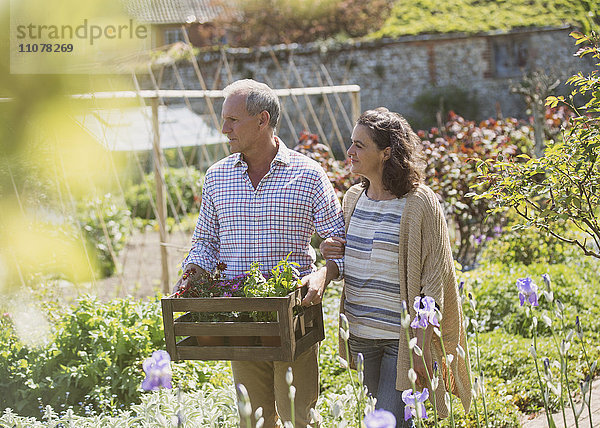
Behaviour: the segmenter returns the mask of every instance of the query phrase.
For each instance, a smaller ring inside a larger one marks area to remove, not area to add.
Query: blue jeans
[[[367,386],[369,394],[377,399],[376,408],[390,411],[396,418],[397,423],[396,428],[415,428],[412,419],[405,421],[404,416],[404,403],[402,400],[402,392],[395,389],[396,382],[398,349],[398,339],[366,339],[350,335],[349,346],[351,354],[355,362],[358,353],[362,353],[364,358],[364,385]]]

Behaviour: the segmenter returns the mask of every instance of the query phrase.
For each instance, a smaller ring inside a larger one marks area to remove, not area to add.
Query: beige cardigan
[[[448,381],[446,365],[438,336],[433,334],[431,353],[433,360],[438,362],[439,372],[444,374],[444,382],[440,381],[436,393],[438,417],[445,418],[450,414],[444,399],[445,390],[451,389],[453,394],[459,397],[466,412],[470,411],[471,391],[470,368],[462,312],[447,227],[442,208],[434,192],[428,187],[422,184],[409,193],[400,223],[399,262],[399,279],[401,299],[406,301],[412,321],[416,315],[413,306],[415,297],[423,294],[434,298],[442,314],[441,327],[446,353],[455,355],[450,365],[451,375]],[[396,389],[401,391],[413,388],[407,376],[410,365],[409,350],[405,334],[400,337],[397,368]],[[347,229],[357,201],[364,190],[361,184],[351,186],[343,198],[343,212]],[[456,349],[459,343],[465,352],[465,359],[458,357]],[[345,346],[340,339],[340,355],[346,359]],[[340,303],[340,313],[344,313],[344,287]],[[414,333],[409,329],[412,338]]]

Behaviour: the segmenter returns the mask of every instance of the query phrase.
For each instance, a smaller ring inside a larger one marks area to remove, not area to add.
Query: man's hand
[[[321,253],[325,259],[329,260],[334,259],[341,259],[344,255],[346,239],[340,237],[334,236],[326,239],[322,241],[319,248]]]
[[[202,275],[206,275],[206,271],[194,264],[188,264],[185,269],[182,275],[177,282],[174,287],[173,292],[174,293],[185,290],[187,288],[191,281],[202,276]]]
[[[325,266],[310,274],[305,276],[301,280],[302,286],[306,285],[308,289],[307,293],[301,304],[306,307],[321,303],[326,287],[332,279],[336,278],[339,274],[339,270],[336,263],[328,260]]]

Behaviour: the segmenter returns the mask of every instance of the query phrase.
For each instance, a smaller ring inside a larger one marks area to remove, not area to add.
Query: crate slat
[[[179,323],[177,321],[174,325],[174,330],[175,336],[215,335],[216,336],[279,336],[279,323],[256,323],[234,322],[221,324],[217,322],[206,323],[200,322],[196,323],[192,322]]]
[[[290,295],[283,297],[268,297],[256,298],[234,297],[196,298],[172,298],[173,302],[172,305],[174,312],[225,312],[238,311],[242,312],[257,311],[274,311],[274,305],[290,300]],[[300,290],[290,293],[297,301],[296,295],[300,296]]]
[[[204,360],[292,361],[314,344],[324,339],[324,331],[321,304],[303,309],[301,313],[294,315],[294,307],[301,303],[301,290],[299,289],[283,297],[253,298],[178,298],[171,296],[161,299],[166,347],[173,360],[199,359]],[[277,313],[277,322],[194,322],[190,312],[233,312],[265,311]],[[204,337],[201,343],[219,343],[219,346],[203,346],[198,344],[197,336],[220,337],[207,342]],[[241,339],[248,336],[264,338],[244,342],[254,345],[239,345]],[[175,318],[173,314],[178,312],[189,312]],[[177,343],[176,337],[184,337]],[[261,343],[266,343],[261,346],[255,346]],[[279,342],[279,346],[272,345]]]
[[[284,361],[280,348],[276,347],[209,347],[187,346],[178,346],[178,354],[181,359],[187,360],[191,359],[206,360],[225,360],[248,361],[255,361],[259,360],[270,361],[276,361],[280,360]]]

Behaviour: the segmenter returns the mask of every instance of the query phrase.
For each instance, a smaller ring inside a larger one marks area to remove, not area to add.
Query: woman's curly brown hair
[[[366,126],[369,130],[369,134],[379,149],[391,148],[390,158],[384,161],[382,177],[384,188],[392,193],[397,197],[402,197],[420,184],[424,180],[425,161],[422,152],[421,140],[415,133],[404,117],[383,107],[372,110],[366,110],[358,119],[356,124]],[[368,190],[369,180],[362,176],[361,180],[364,187]]]

